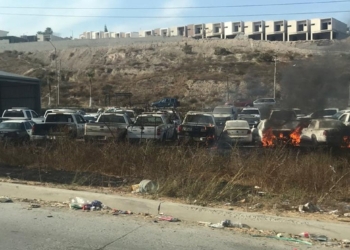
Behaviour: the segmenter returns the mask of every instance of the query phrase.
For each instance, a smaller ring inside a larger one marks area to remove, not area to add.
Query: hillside
[[[129,92],[133,93],[132,104],[147,103],[166,96],[177,96],[181,102],[194,107],[213,105],[226,101],[228,91],[231,99],[246,97],[253,99],[262,96],[273,96],[274,54],[278,56],[277,71],[277,92],[287,105],[311,107],[324,105],[332,98],[338,101],[335,105],[346,105],[350,76],[347,72],[350,59],[347,53],[348,41],[336,42],[268,42],[245,40],[193,40],[189,39],[178,42],[169,42],[125,45],[106,47],[80,47],[57,50],[57,62],[61,62],[61,75],[60,96],[61,106],[87,106],[89,94],[89,73],[93,72],[92,84],[93,102],[94,106],[103,106],[108,103],[106,95],[118,92]],[[42,80],[42,103],[45,107],[48,101],[47,94],[49,89],[47,81],[51,80],[53,101],[55,103],[56,90],[54,86],[57,82],[54,51],[40,50],[25,52],[14,50],[8,50],[0,53],[0,70],[37,77]],[[127,99],[111,97],[110,105],[123,105],[127,103]]]

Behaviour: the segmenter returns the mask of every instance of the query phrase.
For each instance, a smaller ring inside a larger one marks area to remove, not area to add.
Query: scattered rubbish
[[[52,215],[50,215],[46,217],[50,218],[54,218],[53,217]]]
[[[102,209],[105,210],[111,210],[113,209],[108,206],[103,204],[102,205]]]
[[[256,189],[261,189],[261,187],[257,186],[253,187]]]
[[[332,210],[334,211],[330,211],[329,214],[331,215],[335,215],[339,214],[339,210]]]
[[[264,205],[260,203],[258,203],[254,205],[248,208],[252,209],[259,209],[263,207]]]
[[[139,184],[131,185],[132,193],[152,193],[158,190],[158,185],[152,181],[150,180],[142,180]]]
[[[304,205],[299,205],[298,209],[300,213],[301,212],[307,212],[312,213],[317,212],[321,212],[321,210],[318,206],[313,204],[314,203],[309,202]]]
[[[307,245],[312,245],[312,243],[310,242],[297,239],[284,237],[271,236],[257,235],[252,235],[252,237],[262,237],[275,239],[280,240],[293,242],[306,244]]]
[[[350,217],[350,213],[345,213],[344,216],[346,217]]]
[[[350,246],[350,240],[346,239],[343,239],[341,242],[342,247],[349,248]]]
[[[33,208],[39,208],[42,206],[39,204],[30,204],[30,206],[28,207]]]
[[[240,199],[240,203],[245,203],[246,201],[246,199],[242,199],[241,201]]]
[[[279,238],[282,238],[283,236],[283,234],[282,233],[278,233],[276,236]]]
[[[207,227],[211,225],[213,223],[210,222],[198,221],[198,224],[201,225],[207,226]]]
[[[309,238],[310,236],[308,232],[303,232],[299,234],[299,236],[305,238]]]
[[[0,203],[12,203],[13,202],[9,197],[1,196],[0,197]]]
[[[69,200],[70,204],[70,208],[75,209],[82,209],[84,205],[89,204],[91,204],[91,202],[83,198],[79,197],[74,197],[76,198],[70,198]]]
[[[91,206],[93,206],[97,208],[100,208],[101,210],[102,206],[102,202],[98,201],[99,200],[95,200],[91,202]]]
[[[133,212],[129,211],[122,210],[118,210],[114,209],[112,215],[128,214],[133,214]]]
[[[181,221],[177,218],[170,216],[162,216],[158,217],[158,220],[172,222],[177,222]]]
[[[214,224],[210,223],[209,225],[207,223],[209,222],[201,222],[201,223],[209,226],[214,228],[222,228],[226,227],[235,228],[245,228],[250,229],[250,226],[246,225],[248,224],[237,223],[233,223],[229,220],[224,220],[226,221],[223,221],[219,223]]]
[[[84,211],[93,211],[102,210],[102,209],[106,210],[111,209],[107,206],[103,205],[101,201],[95,200],[94,199],[91,203],[89,200],[79,197],[74,197],[76,198],[70,198],[69,201],[69,207],[72,209],[78,210],[80,209]]]
[[[232,205],[230,204],[232,203],[226,203],[223,205],[228,206]]]
[[[307,232],[303,232],[299,234],[299,236],[304,238],[308,238],[315,241],[326,242],[328,241],[328,237],[324,235],[321,235],[311,234]]]
[[[87,210],[87,211],[91,210],[92,205],[90,204],[85,204],[82,206],[82,210]]]

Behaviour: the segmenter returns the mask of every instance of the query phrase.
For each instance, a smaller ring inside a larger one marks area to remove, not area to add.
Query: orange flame
[[[296,128],[290,135],[291,142],[293,146],[300,146],[301,138],[301,133],[303,128],[300,126]]]
[[[343,139],[344,144],[343,147],[346,148],[350,148],[350,137],[348,136],[344,136]]]
[[[272,129],[269,129],[264,132],[263,131],[262,143],[264,147],[269,147],[274,146],[274,141],[276,140],[276,136],[273,133]]]

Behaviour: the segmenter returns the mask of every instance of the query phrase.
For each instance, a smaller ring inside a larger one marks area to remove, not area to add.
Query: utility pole
[[[49,39],[50,44],[51,44],[55,51],[55,64],[57,79],[57,106],[59,106],[59,94],[60,96],[59,89],[60,73],[58,69],[57,54],[57,50],[56,48],[50,40]]]
[[[227,87],[226,85],[227,91],[227,102],[229,102],[229,81],[228,83],[229,77],[227,77]]]
[[[274,93],[273,98],[276,99],[276,82],[277,66],[277,55],[274,55],[274,59],[275,63],[274,68],[274,88],[273,86],[274,90]]]
[[[51,85],[50,80],[51,79],[47,78],[48,87],[49,89],[48,104],[49,108],[51,105]]]
[[[89,108],[93,107],[92,106],[92,81],[91,77],[89,77],[90,83],[90,93],[89,104]]]

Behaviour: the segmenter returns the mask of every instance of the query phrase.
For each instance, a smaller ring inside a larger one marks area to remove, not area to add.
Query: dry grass
[[[232,154],[224,156],[210,153],[208,149],[202,148],[162,147],[158,145],[142,145],[114,144],[96,145],[70,141],[52,143],[43,147],[25,146],[16,147],[0,145],[0,163],[9,166],[25,166],[29,168],[38,170],[38,181],[41,181],[41,173],[53,170],[58,170],[73,173],[70,178],[71,184],[82,185],[99,185],[89,179],[96,174],[108,176],[125,178],[131,182],[126,184],[127,186],[143,179],[152,179],[160,184],[159,195],[184,199],[191,201],[195,200],[204,202],[215,201],[235,202],[253,195],[255,185],[260,186],[268,195],[264,198],[303,202],[310,201],[346,201],[350,194],[350,176],[349,157],[346,152],[305,152],[294,149],[233,149]]]

